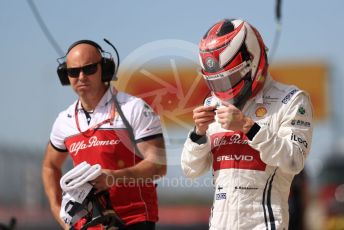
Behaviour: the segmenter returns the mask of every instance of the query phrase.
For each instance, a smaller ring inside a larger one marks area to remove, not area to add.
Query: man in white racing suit
[[[195,178],[206,172],[212,168],[213,172],[215,191],[210,223],[210,229],[250,229],[288,229],[288,197],[293,177],[304,168],[305,160],[310,150],[313,129],[312,116],[312,107],[308,94],[294,86],[284,85],[273,80],[268,73],[268,64],[263,41],[257,30],[245,21],[233,19],[226,19],[218,22],[209,29],[200,42],[200,58],[203,76],[213,95],[206,99],[204,105],[194,109],[193,114],[195,125],[194,130],[190,132],[183,149],[181,163],[184,174],[188,177]]]

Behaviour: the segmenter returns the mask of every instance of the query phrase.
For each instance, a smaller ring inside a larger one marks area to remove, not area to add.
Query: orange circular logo
[[[255,113],[256,117],[262,117],[266,115],[267,111],[268,110],[264,107],[260,107],[256,109]]]
[[[117,167],[120,168],[124,168],[125,166],[125,164],[123,160],[118,160],[117,163]]]

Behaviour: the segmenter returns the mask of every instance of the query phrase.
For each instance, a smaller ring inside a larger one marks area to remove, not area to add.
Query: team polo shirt
[[[105,169],[110,169],[117,170],[134,166],[142,160],[142,156],[134,149],[124,122],[117,112],[113,113],[116,110],[114,105],[112,92],[108,89],[93,112],[89,114],[89,122],[79,101],[76,101],[65,110],[59,114],[53,126],[50,137],[50,141],[53,147],[62,152],[68,152],[72,158],[75,165],[85,161],[91,164],[99,164]],[[111,187],[109,191],[112,205],[115,210],[127,225],[145,221],[158,221],[158,216],[156,187],[154,182],[143,185]],[[162,136],[162,130],[159,117],[154,112],[142,99],[132,96],[122,92],[118,92],[116,98],[125,117],[132,128],[135,142],[145,141],[151,138]],[[111,118],[111,114],[114,115],[110,122],[104,122]]]

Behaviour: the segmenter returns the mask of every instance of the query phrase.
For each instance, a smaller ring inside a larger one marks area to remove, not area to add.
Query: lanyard
[[[101,122],[95,124],[89,128],[85,131],[81,131],[79,123],[78,114],[78,108],[79,100],[78,100],[75,107],[75,120],[78,131],[83,134],[87,134],[85,133],[89,131],[89,130],[93,132],[92,133],[98,128],[104,124],[109,123],[111,124],[109,125],[113,125],[113,120],[115,116],[115,108],[113,100],[111,104],[111,109],[109,117]]]

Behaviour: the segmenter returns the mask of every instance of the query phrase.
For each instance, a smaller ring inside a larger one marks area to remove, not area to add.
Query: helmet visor
[[[239,65],[229,70],[219,73],[211,75],[207,75],[202,72],[203,77],[207,83],[210,90],[214,92],[225,92],[231,89],[241,81],[246,75],[250,70],[249,63],[245,61]]]

